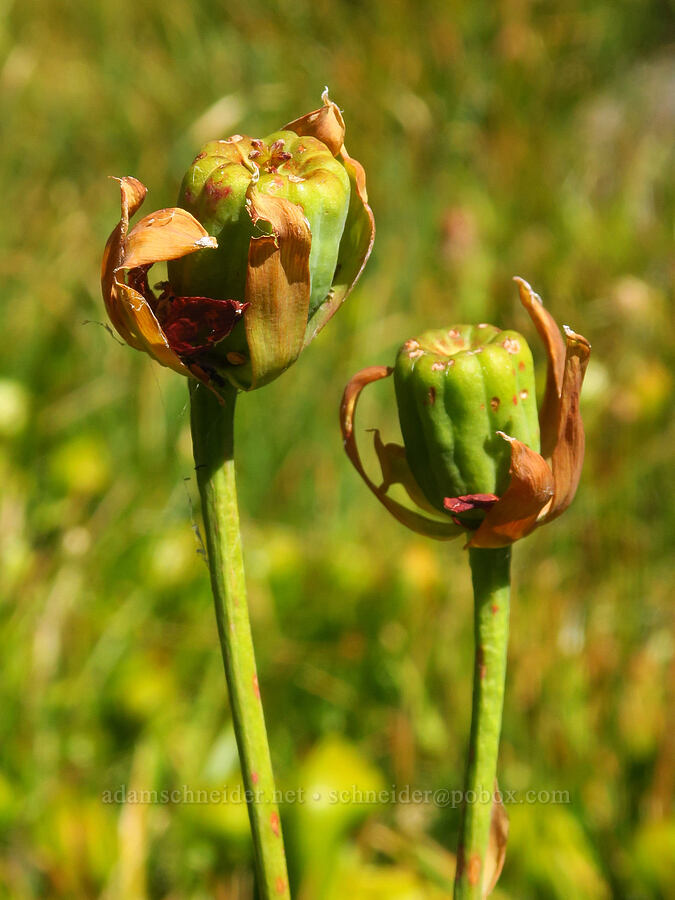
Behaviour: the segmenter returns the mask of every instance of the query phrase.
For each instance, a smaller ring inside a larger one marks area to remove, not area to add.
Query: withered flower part
[[[525,280],[515,277],[522,302],[545,345],[548,361],[546,389],[539,415],[536,411],[532,358],[524,338],[513,331],[502,331],[489,325],[459,325],[445,331],[430,332],[406,342],[399,352],[395,367],[370,367],[356,374],[345,388],[340,415],[344,446],[351,461],[372,492],[397,519],[413,531],[443,541],[468,532],[468,548],[504,548],[562,513],[571,503],[578,485],[584,457],[584,434],[578,401],[590,351],[588,340],[565,327],[565,340],[539,297]],[[368,476],[361,461],[354,432],[355,408],[364,386],[393,374],[395,378],[397,402],[404,446],[383,443],[377,430],[374,434],[374,446],[383,474],[378,486]],[[389,487],[400,483],[418,509],[413,510],[389,496]]]
[[[207,248],[216,248],[217,242],[192,215],[180,208],[163,209],[146,216],[129,231],[129,219],[138,211],[146,195],[146,187],[134,177],[117,178],[121,192],[121,219],[108,240],[103,257],[101,278],[103,298],[110,320],[122,338],[132,347],[144,351],[160,363],[183,375],[190,375],[207,384],[211,381],[208,372],[201,368],[196,360],[199,354],[230,333],[246,305],[230,300],[214,300],[198,297],[171,297],[167,286],[158,299],[148,284],[148,271],[154,263],[171,260]]]

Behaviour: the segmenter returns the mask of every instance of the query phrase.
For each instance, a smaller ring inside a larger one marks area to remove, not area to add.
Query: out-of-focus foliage
[[[274,384],[240,401],[238,451],[246,558],[262,688],[280,786],[317,783],[312,763],[338,753],[325,777],[356,785],[382,783],[396,800],[339,811],[331,853],[332,897],[421,899],[447,895],[459,810],[411,793],[460,788],[470,709],[472,631],[469,577],[462,547],[415,540],[380,509],[343,458],[335,419],[342,385],[362,365],[391,362],[402,339],[448,322],[485,320],[531,333],[510,278],[522,274],[540,291],[555,316],[588,336],[594,351],[582,400],[588,435],[587,463],[577,499],[563,519],[518,545],[500,783],[522,801],[511,805],[511,843],[499,891],[500,898],[617,897],[639,900],[672,896],[673,788],[675,781],[671,542],[675,528],[672,501],[672,270],[675,79],[673,8],[666,0],[573,0],[569,2],[385,0],[362,4],[324,0],[230,4],[193,0],[7,1],[0,24],[2,139],[0,450],[0,753],[0,897],[85,898],[251,898],[249,842],[205,567],[200,554],[184,380],[116,342],[104,328],[97,273],[103,245],[119,214],[117,188],[105,175],[135,174],[149,186],[152,208],[173,204],[184,169],[202,142],[238,131],[263,134],[317,104],[325,83],[346,113],[352,153],[365,165],[378,226],[374,255],[356,292],[295,368]],[[316,810],[285,806],[286,827],[299,829],[292,862],[297,884],[306,876]],[[380,420],[389,441],[397,436],[388,392],[374,389],[363,422]],[[130,791],[178,791],[179,802],[130,803]],[[526,791],[566,791],[568,803],[525,802]],[[198,792],[213,789],[229,802],[200,803]]]

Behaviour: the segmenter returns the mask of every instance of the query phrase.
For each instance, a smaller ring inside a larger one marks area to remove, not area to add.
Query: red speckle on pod
[[[254,673],[252,680],[253,690],[255,695],[257,699],[260,699],[260,692],[258,678],[257,674]]]
[[[524,371],[526,367],[524,362],[521,360],[518,365],[518,369],[521,371]]]
[[[491,607],[491,610],[492,614],[496,614],[498,612],[499,608],[499,606],[495,604],[494,603]]]
[[[259,779],[259,775],[256,771],[252,771],[251,774],[251,779],[253,784],[257,784]]]
[[[500,398],[495,396],[491,398],[490,403],[491,409],[496,412],[499,408],[500,404]]]
[[[518,401],[518,399],[516,395],[514,394],[512,398],[512,401],[513,405],[517,405]]]
[[[276,890],[278,894],[283,894],[286,889],[286,884],[285,880],[281,877],[277,877],[275,885]]]
[[[228,197],[232,192],[232,187],[229,185],[218,184],[208,180],[204,188],[206,193],[210,199],[219,200]]]
[[[270,825],[275,836],[278,837],[280,836],[280,823],[278,813],[275,811],[273,811],[270,816]]]

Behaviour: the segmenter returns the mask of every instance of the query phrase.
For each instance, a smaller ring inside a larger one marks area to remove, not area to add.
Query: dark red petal
[[[464,495],[454,498],[444,498],[444,506],[449,512],[457,514],[477,509],[484,510],[490,509],[499,499],[496,495],[490,494],[471,494],[469,495]]]
[[[174,297],[162,302],[158,306],[158,317],[163,330],[171,347],[179,356],[189,356],[206,351],[228,336],[249,304],[233,300],[222,300],[203,297]]]

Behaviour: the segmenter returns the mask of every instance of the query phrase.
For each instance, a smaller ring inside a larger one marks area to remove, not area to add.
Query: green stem
[[[510,590],[510,567],[511,551],[510,547],[497,549],[469,549],[474,593],[475,658],[471,733],[464,789],[464,802],[457,856],[457,870],[454,894],[455,900],[472,900],[483,896],[486,854],[489,841],[502,715],[507,652]]]
[[[233,457],[233,431],[236,390],[231,388],[224,390],[224,405],[206,388],[191,381],[191,422],[195,465],[202,504],[211,581],[218,629],[252,833],[259,889],[261,900],[282,900],[290,898],[285,855],[271,761],[259,688],[247,605]]]

